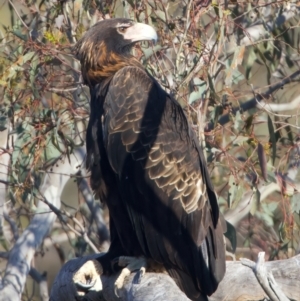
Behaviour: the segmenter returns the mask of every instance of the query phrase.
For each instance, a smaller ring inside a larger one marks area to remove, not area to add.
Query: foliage
[[[148,70],[183,106],[199,137],[206,154],[222,212],[231,224],[227,234],[238,256],[245,256],[243,250],[248,249],[253,257],[261,248],[273,259],[291,255],[300,249],[300,228],[299,161],[300,145],[297,139],[299,134],[299,32],[299,7],[292,1],[241,1],[222,4],[218,1],[171,1],[157,0],[121,1],[117,0],[97,1],[31,1],[8,2],[12,23],[2,27],[0,46],[0,136],[8,131],[9,143],[0,146],[11,155],[9,172],[8,199],[14,204],[8,207],[10,211],[25,209],[28,220],[34,211],[43,177],[59,159],[71,156],[77,148],[84,144],[85,130],[89,109],[87,89],[81,84],[79,63],[72,57],[72,47],[90,26],[103,18],[122,16],[150,24],[156,28],[160,39],[157,45],[142,44],[135,47],[135,54],[140,57]],[[82,204],[80,218],[87,229],[93,233],[89,220],[91,212],[84,212]],[[86,242],[78,236],[72,243],[75,250],[86,249]],[[21,233],[20,215],[14,217]],[[5,250],[6,239],[2,231],[1,244]],[[266,242],[262,234],[266,231],[271,236]],[[78,214],[78,209],[65,208],[73,214]],[[91,235],[95,244],[100,245],[95,236]],[[60,230],[50,235],[60,235]]]

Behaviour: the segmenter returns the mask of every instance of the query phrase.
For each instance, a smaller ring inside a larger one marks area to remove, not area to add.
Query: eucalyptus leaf
[[[256,54],[253,47],[250,48],[250,49],[246,60],[244,60],[245,70],[246,68],[245,76],[246,74],[246,79],[248,80],[250,79],[252,74],[251,73],[253,65],[257,58]]]
[[[24,41],[27,41],[28,40],[28,36],[22,33],[23,32],[19,29],[14,29],[12,32],[13,34],[19,38]]]
[[[190,90],[191,92],[189,96],[188,103],[191,104],[196,101],[205,97],[206,93],[207,85],[206,87],[206,82],[196,77],[194,77],[190,85]]]
[[[0,132],[6,130],[7,128],[7,116],[4,115],[0,115]]]
[[[270,136],[270,140],[272,145],[272,164],[274,165],[275,160],[276,156],[276,137],[272,120],[268,114],[268,128]]]
[[[300,215],[300,197],[299,192],[298,194],[294,194],[291,198],[291,206],[292,212],[297,213],[299,213]]]
[[[244,79],[244,75],[237,69],[239,64],[240,65],[241,65],[243,61],[245,49],[245,46],[240,46],[236,47],[232,61],[230,65],[225,71],[225,76],[226,74],[225,81],[225,85],[229,87],[230,85],[231,87],[232,83],[236,84],[240,81]]]
[[[251,205],[250,212],[252,216],[254,216],[256,212],[259,208],[260,204],[260,191],[255,187],[253,187],[253,193],[251,201]]]
[[[235,199],[236,194],[237,190],[237,186],[236,181],[233,175],[230,175],[229,180],[229,184],[228,182],[229,187],[227,201],[229,209],[230,207],[231,209],[232,204]]]
[[[154,15],[161,20],[165,22],[166,20],[166,16],[164,12],[165,11],[157,10],[155,12],[154,10]]]
[[[142,50],[144,54],[144,58],[145,60],[152,56],[152,55],[158,51],[160,51],[162,49],[161,45],[155,45],[154,47],[142,48]]]
[[[227,230],[224,234],[229,240],[230,241],[233,252],[234,253],[235,253],[237,245],[237,237],[235,227],[227,221],[226,222]]]
[[[20,64],[24,64],[28,61],[32,59],[34,57],[35,53],[34,51],[26,53],[23,57],[22,55],[21,59]]]
[[[259,163],[262,174],[263,177],[266,182],[267,180],[267,161],[265,151],[263,145],[260,143],[258,143],[257,151],[258,155]]]
[[[241,117],[241,115],[240,111],[237,111],[234,119],[234,129],[238,131],[240,131],[242,129],[244,122]],[[243,138],[245,138],[244,136]]]

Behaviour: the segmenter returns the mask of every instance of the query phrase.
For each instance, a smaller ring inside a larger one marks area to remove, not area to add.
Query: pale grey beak
[[[126,40],[130,40],[131,42],[146,41],[153,41],[155,44],[157,40],[157,34],[153,27],[150,26],[146,24],[140,23],[135,23],[134,25],[128,28],[124,34],[124,39]]]

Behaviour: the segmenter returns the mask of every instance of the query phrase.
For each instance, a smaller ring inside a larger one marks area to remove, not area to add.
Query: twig
[[[10,226],[12,233],[13,233],[13,237],[15,241],[19,238],[19,235],[18,228],[14,220],[10,218],[10,217],[6,211],[7,211],[7,209],[5,206],[3,213],[4,218],[8,223]]]
[[[256,264],[252,261],[248,259],[244,258],[239,259],[243,265],[250,267],[253,271],[258,281],[263,289],[267,295],[271,300],[272,301],[289,301],[289,300],[281,290],[278,286],[270,270],[268,273],[265,263],[264,255],[265,257],[265,252],[261,252],[258,254],[258,258]]]
[[[27,30],[29,30],[28,26],[26,24],[22,19],[13,3],[11,0],[9,0],[10,5],[12,6],[15,12],[22,23]]]
[[[9,256],[9,252],[6,252],[0,251],[0,258],[4,258],[7,259]]]
[[[175,69],[176,76],[178,76],[179,64],[180,60],[180,56],[182,49],[183,45],[185,41],[188,30],[190,26],[190,13],[193,2],[193,0],[189,0],[188,7],[187,5],[186,18],[186,25],[184,33],[181,39],[181,42],[178,51],[176,55],[176,71]]]
[[[277,114],[273,112],[277,112],[286,111],[298,109],[300,105],[300,98],[298,95],[296,98],[289,103],[281,104],[272,103],[266,104],[262,101],[259,103],[258,104],[264,109],[275,116],[288,118],[295,117],[296,117],[300,114]],[[269,109],[268,111],[266,108],[267,106]]]
[[[42,301],[48,301],[49,299],[49,294],[47,280],[47,273],[40,274],[36,269],[32,268],[31,268],[29,272],[29,275],[39,284],[40,296]]]
[[[51,92],[70,92],[70,91],[72,92],[78,89],[78,87],[75,87],[71,88],[60,88],[62,89],[58,88],[48,88],[47,90]]]
[[[0,183],[4,184],[8,186],[9,185],[13,185],[11,182],[3,180],[0,179]]]
[[[109,232],[105,224],[99,204],[96,204],[90,187],[89,186],[87,181],[85,172],[81,169],[80,175],[84,176],[83,177],[79,177],[77,181],[79,189],[91,213],[92,217],[92,222],[94,219],[97,227],[97,230],[101,244],[102,244],[109,241]]]
[[[257,99],[257,105],[262,109],[275,116],[289,118],[294,117],[296,117],[300,114],[288,114],[290,115],[284,114],[277,114],[273,112],[288,111],[293,110],[297,108],[299,108],[300,101],[300,97],[298,95],[296,98],[289,103],[285,104],[281,104],[271,103],[267,104],[262,100],[259,102]],[[253,88],[253,87],[252,83],[250,86],[254,96],[255,98],[255,92]]]
[[[78,236],[79,236],[83,237],[84,241],[92,248],[95,253],[98,253],[99,251],[98,249],[89,238],[85,229],[82,225],[78,220],[78,219],[68,212],[63,210],[58,209],[58,208],[50,203],[46,198],[42,198],[41,201],[45,203],[51,210],[52,212],[56,214],[56,215],[62,223]],[[80,232],[78,231],[63,219],[62,215],[64,215],[71,219],[80,229]]]

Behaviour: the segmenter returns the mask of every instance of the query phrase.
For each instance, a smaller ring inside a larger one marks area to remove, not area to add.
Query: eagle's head
[[[133,56],[131,55],[130,50],[135,43],[141,41],[157,41],[157,36],[156,32],[151,26],[144,24],[135,22],[129,19],[121,18],[114,19],[107,19],[99,22],[89,29],[81,39],[77,43],[75,46],[76,57],[80,60],[82,72],[85,83],[89,84],[98,82],[102,79],[110,76],[124,66],[137,63]]]

